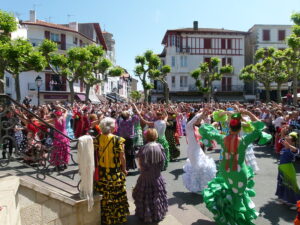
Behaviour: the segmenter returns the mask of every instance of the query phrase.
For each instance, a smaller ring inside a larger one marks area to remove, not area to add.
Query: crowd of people
[[[22,153],[26,163],[34,163],[43,164],[48,156],[50,163],[59,170],[63,170],[67,168],[70,158],[70,140],[79,138],[87,133],[93,137],[97,157],[96,170],[98,177],[95,181],[95,190],[104,195],[101,204],[102,222],[106,224],[124,223],[129,213],[125,182],[126,178],[133,171],[139,169],[140,174],[133,192],[133,197],[136,207],[136,214],[143,222],[153,222],[162,220],[167,213],[168,207],[165,182],[160,172],[166,170],[169,164],[180,156],[180,138],[186,136],[187,148],[187,160],[184,166],[183,182],[187,190],[203,195],[207,207],[214,215],[215,220],[220,224],[254,224],[246,221],[251,221],[257,217],[251,198],[255,195],[253,179],[255,172],[259,170],[253,150],[253,144],[269,144],[280,158],[277,189],[276,194],[285,204],[295,205],[300,198],[299,189],[296,179],[296,171],[292,163],[299,152],[300,110],[294,106],[274,102],[254,104],[246,103],[174,103],[170,104],[118,103],[112,103],[108,102],[97,105],[76,102],[72,105],[67,103],[59,102],[37,106],[31,105],[29,100],[24,105],[30,113],[12,105],[10,110],[6,111],[2,121],[8,120],[12,118],[18,119],[16,126],[7,132],[16,139],[16,147],[8,138],[3,145],[7,151],[2,151],[2,158],[9,157],[15,147]],[[222,148],[218,170],[215,161],[204,153],[215,148],[218,143]],[[45,121],[56,129],[52,132],[47,132],[47,127],[40,121]],[[38,120],[35,115],[43,120]]]

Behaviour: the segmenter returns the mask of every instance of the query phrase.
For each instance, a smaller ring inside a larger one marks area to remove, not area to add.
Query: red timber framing
[[[167,38],[166,47],[171,46],[176,46],[176,52],[188,53],[194,55],[244,55],[243,51],[241,41],[242,43],[242,38],[226,38],[204,37],[182,37],[179,35],[173,34],[169,34]]]

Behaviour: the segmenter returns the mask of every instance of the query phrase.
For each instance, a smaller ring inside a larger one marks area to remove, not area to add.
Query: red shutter
[[[50,39],[50,31],[45,31],[45,39]]]
[[[47,74],[46,72],[45,76],[46,90],[46,91],[50,91],[50,84],[51,78],[51,74]]]
[[[66,50],[66,35],[65,34],[61,34],[61,50]]]
[[[232,39],[227,39],[227,49],[232,49]]]
[[[270,41],[270,30],[263,30],[263,41]]]
[[[221,39],[221,49],[225,49],[226,47],[226,39]]]
[[[61,90],[64,91],[66,91],[66,87],[67,83],[66,80],[66,76],[62,76],[62,86]]]
[[[231,77],[227,77],[227,91],[231,91],[232,89],[232,78]]]
[[[225,66],[226,64],[226,58],[222,58],[222,66]]]
[[[226,91],[226,77],[222,77],[222,83],[221,81],[222,85],[221,83],[222,87],[222,91]]]
[[[281,41],[285,40],[285,30],[278,30],[278,40]]]
[[[207,38],[204,38],[204,48],[207,49],[211,49],[211,39]]]
[[[227,63],[228,65],[232,65],[232,58],[227,58]]]

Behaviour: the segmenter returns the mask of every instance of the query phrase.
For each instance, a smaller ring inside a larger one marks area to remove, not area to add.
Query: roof
[[[255,24],[247,31],[249,32],[255,28],[262,27],[271,27],[269,28],[274,27],[283,27],[290,28],[294,25],[282,24]]]
[[[103,34],[103,32],[101,30],[100,24],[98,23],[93,23],[95,30],[97,34],[99,40],[101,44],[105,50],[108,50]]]
[[[66,26],[52,23],[47,22],[40,20],[36,20],[36,22],[28,21],[24,21],[20,24],[27,25],[42,26],[44,27],[56,29],[62,30],[79,34],[80,35],[93,42],[95,42],[95,41],[83,34]]]
[[[242,35],[246,35],[248,32],[232,30],[228,30],[223,28],[220,29],[216,28],[200,28],[196,29],[192,28],[183,28],[179,29],[167,30],[162,41],[162,45],[166,43],[166,40],[167,34],[172,33],[178,34],[183,33],[191,33],[193,34],[197,33],[202,34],[223,34]]]

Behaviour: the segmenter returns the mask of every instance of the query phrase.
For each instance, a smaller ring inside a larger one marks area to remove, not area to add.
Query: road
[[[275,195],[277,179],[277,167],[278,157],[273,153],[274,151],[269,147],[264,147],[256,146],[254,150],[257,158],[257,162],[260,169],[255,176],[255,183],[256,197],[253,198],[257,210],[260,214],[254,223],[258,225],[291,225],[296,215],[296,211],[289,208],[289,207],[278,202]],[[191,210],[197,210],[198,214],[193,214],[193,223],[181,223],[185,225],[192,224],[194,225],[199,224],[203,224],[203,219],[197,219],[197,217],[201,218],[202,215],[206,216],[212,220],[212,215],[206,208],[201,196],[197,194],[191,193],[183,186],[182,177],[183,172],[182,168],[186,159],[186,143],[185,138],[181,138],[181,154],[177,162],[171,162],[167,170],[162,173],[166,181],[169,201],[169,208],[175,206],[180,209]],[[127,177],[127,189],[130,191],[135,184],[138,177],[138,173],[136,170],[133,174]],[[219,157],[219,150],[217,149],[206,153],[217,161]],[[300,162],[297,160],[295,164],[298,175],[300,171]],[[169,214],[174,214],[172,210],[169,210]],[[210,222],[204,224],[215,224]]]

